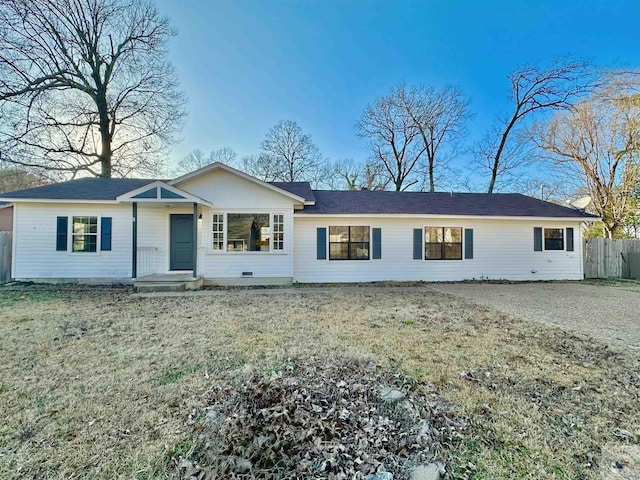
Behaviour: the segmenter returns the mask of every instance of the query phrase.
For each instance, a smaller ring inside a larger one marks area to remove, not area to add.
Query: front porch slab
[[[153,274],[140,277],[134,280],[134,291],[142,293],[145,292],[175,292],[189,290],[196,290],[201,288],[203,284],[203,277],[199,276],[194,278],[192,273],[170,273],[166,274]]]

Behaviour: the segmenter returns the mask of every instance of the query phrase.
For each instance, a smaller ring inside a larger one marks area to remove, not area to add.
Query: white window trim
[[[227,216],[225,212],[214,212],[210,214],[211,223],[209,231],[210,237],[208,244],[208,249],[211,253],[218,254],[226,251],[227,231]],[[213,217],[217,215],[222,215],[222,249],[214,249],[213,246],[214,237],[213,226],[214,222]]]
[[[68,232],[67,241],[67,247],[66,254],[73,256],[79,255],[88,256],[99,256],[102,254],[101,243],[101,215],[89,215],[84,214],[80,215],[68,215],[68,224],[67,228]],[[97,220],[96,245],[96,252],[73,251],[73,240],[74,235],[73,230],[73,221],[74,217],[93,217],[95,216]],[[112,249],[113,251],[113,244]]]
[[[261,255],[287,255],[288,236],[286,231],[287,215],[285,212],[253,210],[246,210],[238,211],[230,210],[228,211],[212,211],[209,216],[210,222],[209,229],[209,239],[206,252],[209,255],[240,255],[244,256]],[[228,245],[228,214],[260,214],[269,216],[269,226],[270,230],[269,247],[269,251],[230,251],[227,249]],[[223,215],[224,242],[222,250],[213,250],[213,215]],[[274,237],[273,233],[273,219],[274,215],[283,215],[283,250],[273,250]]]
[[[567,236],[566,227],[550,226],[542,226],[542,252],[557,252],[559,253],[566,252]],[[545,229],[562,230],[563,234],[563,249],[546,249],[545,234]]]

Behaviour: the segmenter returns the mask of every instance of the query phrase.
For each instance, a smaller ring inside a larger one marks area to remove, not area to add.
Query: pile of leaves
[[[413,466],[432,462],[460,440],[466,423],[446,406],[437,402],[435,394],[429,392],[428,386],[420,385],[403,375],[387,372],[370,362],[331,359],[322,361],[303,361],[289,360],[279,368],[268,372],[254,368],[236,381],[233,388],[217,388],[204,410],[191,412],[189,423],[193,424],[195,438],[191,450],[173,458],[184,478],[277,479],[301,478],[362,479],[379,472],[391,472],[394,479],[409,478]]]

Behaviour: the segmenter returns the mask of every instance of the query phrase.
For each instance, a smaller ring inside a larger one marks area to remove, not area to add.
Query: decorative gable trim
[[[212,207],[211,203],[203,199],[178,188],[161,181],[155,181],[153,182],[121,195],[116,198],[117,203],[128,203],[140,201],[155,203],[196,203]]]

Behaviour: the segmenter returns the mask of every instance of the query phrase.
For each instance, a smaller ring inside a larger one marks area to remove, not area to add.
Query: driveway
[[[441,284],[429,285],[433,290],[460,297],[481,305],[488,306],[525,319],[553,324],[572,331],[588,335],[611,346],[640,353],[640,283],[622,282],[614,284],[561,283],[548,283],[496,284]]]

